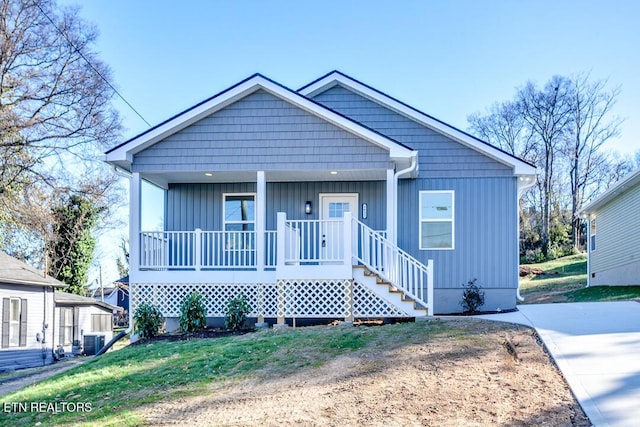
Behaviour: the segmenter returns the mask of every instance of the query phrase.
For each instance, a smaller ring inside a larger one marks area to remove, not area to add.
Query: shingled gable
[[[175,133],[259,90],[263,90],[352,134],[388,151],[391,159],[401,164],[408,164],[416,152],[400,143],[360,124],[293,91],[259,74],[256,74],[177,115],[106,152],[106,160],[128,171],[130,170],[134,155]]]
[[[308,98],[312,98],[337,85],[341,86],[363,97],[379,104],[395,112],[419,123],[434,131],[442,134],[505,165],[513,168],[514,175],[531,178],[536,175],[536,167],[516,157],[435,118],[414,108],[374,88],[335,70],[300,88],[298,92]]]

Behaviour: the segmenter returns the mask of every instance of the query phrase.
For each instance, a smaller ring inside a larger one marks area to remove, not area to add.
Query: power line
[[[34,0],[34,3],[38,8],[41,12],[60,34],[66,39],[69,44],[81,57],[89,66],[114,92],[134,113],[150,127],[151,125],[124,97],[94,66],[89,60],[73,43],[69,38],[56,24],[50,17],[42,8],[38,2]]]

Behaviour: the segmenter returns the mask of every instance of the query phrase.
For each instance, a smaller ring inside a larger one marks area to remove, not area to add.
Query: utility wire
[[[115,93],[134,113],[150,127],[151,125],[124,97],[94,66],[84,54],[77,48],[69,38],[56,24],[50,17],[43,9],[37,1],[34,1],[34,3],[38,8],[41,12],[61,35],[66,39],[69,44],[81,57],[98,76],[104,80],[104,81]]]

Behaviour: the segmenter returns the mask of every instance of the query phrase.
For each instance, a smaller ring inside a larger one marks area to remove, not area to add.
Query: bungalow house
[[[587,236],[588,268],[587,282],[588,286],[603,285],[640,285],[640,214],[640,168],[622,179],[597,198],[583,208],[578,214],[587,221]]]
[[[113,337],[114,312],[122,312],[121,308],[91,298],[65,292],[54,291],[55,309],[55,320],[57,327],[57,343],[62,346],[65,354],[96,354],[96,339],[103,345]]]
[[[62,289],[68,285],[46,275],[23,262],[0,251],[0,304],[1,318],[0,371],[19,369],[47,365],[53,362],[53,351],[55,343],[54,326],[54,289]]]
[[[247,297],[259,322],[269,318],[281,324],[296,318],[416,317],[461,311],[462,285],[475,277],[487,295],[483,310],[514,309],[518,292],[518,201],[522,191],[535,182],[535,167],[336,70],[295,91],[259,74],[252,76],[106,152],[106,161],[130,178],[130,313],[143,302],[155,304],[167,318],[167,329],[175,327],[181,299],[195,290],[205,295],[209,317],[223,317],[226,300],[240,293]],[[164,224],[161,230],[141,230],[141,184],[144,180],[164,190]]]

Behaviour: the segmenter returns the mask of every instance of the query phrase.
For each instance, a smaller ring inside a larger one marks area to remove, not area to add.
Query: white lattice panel
[[[350,285],[350,280],[293,280],[281,281],[277,284],[284,289],[284,301],[281,301],[279,313],[284,313],[284,317],[313,318],[344,318],[349,317],[350,313],[349,300],[348,296]]]
[[[275,283],[266,284],[134,284],[131,288],[131,310],[135,310],[141,303],[149,303],[157,306],[165,317],[180,317],[180,303],[184,297],[194,292],[198,292],[202,295],[205,302],[208,317],[224,317],[227,300],[243,294],[253,309],[249,316],[254,318],[261,314],[265,317],[277,317],[277,287]]]
[[[353,287],[353,303],[354,317],[358,318],[363,317],[405,317],[408,315],[397,308],[379,297],[373,292],[364,286],[357,282],[354,282]]]

